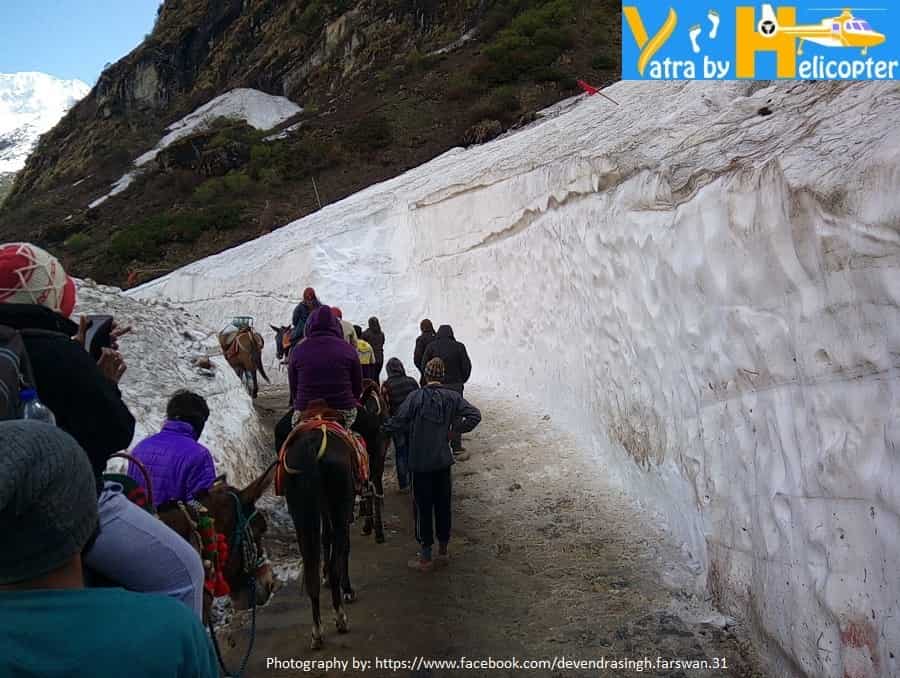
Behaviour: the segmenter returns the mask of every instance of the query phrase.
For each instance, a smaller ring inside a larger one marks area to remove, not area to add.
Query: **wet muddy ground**
[[[710,608],[707,601],[677,584],[692,578],[679,553],[622,494],[608,488],[565,432],[557,430],[548,416],[494,389],[472,388],[466,395],[483,411],[484,423],[464,440],[471,458],[454,466],[453,529],[450,566],[425,574],[409,571],[405,563],[417,553],[409,497],[398,494],[392,459],[386,471],[386,544],[359,535],[359,523],[352,525],[351,578],[360,600],[348,607],[350,634],[337,634],[327,591],[322,600],[325,647],[317,652],[309,649],[311,617],[308,598],[299,585],[299,554],[283,499],[271,498],[269,549],[282,583],[271,601],[258,612],[256,641],[245,677],[289,675],[464,676],[761,676],[744,632]],[[240,661],[248,638],[249,616],[241,612],[221,632],[230,666]],[[458,660],[463,657],[476,661],[546,660],[557,665],[534,668],[426,666],[421,660]],[[270,427],[283,412],[285,393],[269,390],[257,403]],[[574,667],[561,659],[626,663]],[[331,667],[308,663],[332,661]],[[689,662],[674,668],[674,660]]]

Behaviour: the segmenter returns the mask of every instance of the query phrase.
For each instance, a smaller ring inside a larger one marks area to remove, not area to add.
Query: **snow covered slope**
[[[196,132],[204,130],[215,120],[222,117],[243,120],[249,125],[260,130],[270,130],[303,110],[287,98],[270,95],[254,89],[239,88],[218,96],[168,127],[167,133],[154,148],[137,158],[134,163],[135,170],[125,174],[111,188],[110,192],[91,202],[88,207],[92,209],[100,205],[109,198],[125,191],[133,181],[139,168],[154,160],[161,151],[176,141]]]
[[[258,417],[239,380],[221,356],[212,358],[213,370],[193,366],[194,358],[220,353],[214,332],[194,316],[166,304],[146,303],[123,296],[120,290],[83,281],[79,284],[77,314],[111,314],[123,325],[133,325],[134,331],[121,339],[121,349],[129,367],[120,385],[125,400],[137,421],[133,446],[149,434],[157,433],[165,417],[167,400],[177,390],[186,388],[201,394],[207,401],[211,414],[200,441],[212,451],[219,473],[228,473],[229,482],[247,483],[258,475],[273,459],[259,459],[259,452],[264,449]],[[112,459],[111,468],[120,468],[124,462]]]
[[[69,109],[90,91],[90,86],[78,80],[62,80],[46,74],[37,72],[24,72],[12,74],[0,74],[0,173],[15,172],[23,168],[40,135],[51,129]]]
[[[704,583],[726,610],[753,623],[774,676],[891,676],[900,674],[900,547],[900,237],[900,88],[897,84],[789,83],[620,83],[608,90],[619,106],[597,96],[510,137],[466,151],[460,149],[254,241],[192,265],[136,290],[135,296],[173,298],[214,326],[241,312],[256,316],[259,322],[284,322],[308,283],[357,323],[378,314],[388,335],[387,353],[409,361],[419,319],[451,323],[473,358],[474,380],[534,394],[557,421],[566,421],[603,472],[660,512]]]

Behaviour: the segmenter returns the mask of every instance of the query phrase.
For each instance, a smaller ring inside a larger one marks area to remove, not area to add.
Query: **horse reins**
[[[155,506],[153,502],[152,480],[149,471],[143,463],[135,457],[130,454],[121,452],[110,455],[110,458],[122,458],[134,464],[140,471],[144,479],[146,486],[148,505],[152,508],[155,514]]]

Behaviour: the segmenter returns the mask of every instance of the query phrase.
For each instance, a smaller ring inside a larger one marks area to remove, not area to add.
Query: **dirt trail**
[[[267,659],[304,660],[446,659],[512,659],[639,660],[650,657],[653,667],[534,670],[421,668],[417,671],[370,667],[365,675],[382,676],[618,676],[759,676],[748,644],[701,600],[663,585],[680,569],[678,551],[640,517],[626,497],[607,489],[570,439],[543,414],[493,389],[473,388],[466,395],[483,410],[483,424],[464,441],[472,459],[454,466],[454,519],[451,566],[427,575],[407,571],[406,562],[416,551],[408,497],[397,495],[393,464],[386,470],[387,543],[379,545],[359,534],[359,523],[353,526],[350,568],[359,601],[349,607],[351,632],[337,635],[328,597],[323,598],[324,650],[309,651],[310,617],[308,598],[300,589],[298,571],[299,555],[283,499],[271,499],[269,547],[281,577],[290,578],[258,614],[256,645],[244,676],[301,675],[314,676],[363,675],[359,668],[322,670],[313,667],[267,668]],[[231,665],[239,661],[247,641],[248,617],[242,612],[222,631]],[[669,660],[725,660],[728,669],[656,668],[657,656]],[[260,411],[272,425],[282,412],[284,393],[268,392],[260,398]]]

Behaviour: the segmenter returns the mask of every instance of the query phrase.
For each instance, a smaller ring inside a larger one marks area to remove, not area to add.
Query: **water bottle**
[[[56,424],[55,416],[51,410],[38,399],[36,390],[32,389],[23,389],[20,393],[20,397],[23,407],[23,413],[22,418],[28,420],[34,420],[43,422],[52,425]]]

